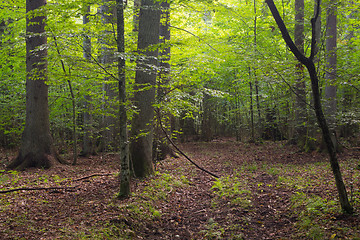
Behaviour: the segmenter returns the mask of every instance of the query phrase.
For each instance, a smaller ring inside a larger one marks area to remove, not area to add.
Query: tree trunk
[[[120,190],[118,196],[121,197],[128,197],[130,193],[130,175],[129,152],[127,122],[126,99],[126,87],[125,64],[125,56],[120,55],[118,59],[118,66],[119,88],[119,98],[120,102],[119,107],[120,146],[120,162],[121,166],[120,179]],[[117,0],[117,45],[119,54],[125,54],[124,21],[124,4],[123,0]]]
[[[157,94],[160,101],[161,101],[164,96],[165,98],[166,90],[166,85],[168,84],[170,75],[170,47],[168,46],[170,39],[170,5],[171,4],[166,1],[162,2],[161,3],[161,7],[162,11],[161,16],[162,21],[161,22],[159,32],[160,38],[160,42],[163,46],[159,52],[159,58],[160,62],[159,63],[160,67],[159,78],[159,85],[158,92]]]
[[[214,116],[213,115],[214,107],[212,103],[212,100],[210,95],[204,92],[203,95],[203,114],[201,125],[201,139],[204,141],[209,141],[213,140],[214,136],[214,119],[213,121]]]
[[[311,52],[310,57],[307,57],[303,54],[297,48],[295,44],[292,40],[282,19],[273,1],[274,0],[266,0],[267,5],[268,5],[279,28],[282,34],[283,38],[291,51],[300,62],[305,65],[308,70],[310,76],[314,102],[315,113],[320,127],[322,131],[324,142],[325,140],[330,160],[329,158],[335,181],[336,185],[342,210],[347,213],[353,213],[353,208],[350,203],[348,199],[347,192],[343,181],[341,172],[335,149],[331,139],[331,135],[322,109],[319,86],[319,81],[314,63],[314,59],[316,47],[316,42],[315,38],[316,34],[315,29],[316,21],[319,16],[319,6],[320,0],[317,0],[318,6],[315,13],[315,17],[311,19],[312,27],[312,31]]]
[[[45,168],[49,168],[55,161],[49,156],[53,155],[56,160],[60,161],[53,148],[53,141],[50,132],[48,101],[48,86],[46,85],[47,75],[47,51],[45,47],[41,47],[47,43],[47,38],[45,34],[45,15],[36,16],[27,18],[26,37],[26,69],[27,73],[26,86],[26,115],[24,133],[23,131],[21,146],[18,156],[8,166],[8,168],[22,170],[32,167]],[[26,0],[26,13],[38,10],[46,5],[46,0]]]
[[[101,149],[103,151],[113,151],[117,149],[118,131],[116,117],[117,108],[116,103],[118,96],[117,83],[112,80],[112,78],[105,73],[103,89],[105,95],[104,100],[105,115],[103,117],[103,127]],[[101,62],[105,69],[111,69],[115,60],[114,53],[115,51],[113,38],[114,34],[111,30],[108,30],[111,26],[107,26],[101,38],[102,50]],[[115,8],[113,4],[114,0],[104,0],[103,4],[100,8],[102,23],[106,25],[111,25],[116,23],[115,14]]]
[[[325,89],[326,109],[326,115],[329,125],[331,132],[334,132],[336,127],[336,112],[337,108],[336,97],[337,85],[336,87],[337,61],[337,55],[336,51],[337,45],[337,1],[330,1],[327,10],[327,20],[326,24],[327,28],[326,35],[326,42],[327,64],[325,77],[326,85]],[[335,134],[331,134],[331,137],[336,150],[337,150],[337,142],[335,138]]]
[[[296,76],[295,93],[295,130],[293,138],[294,143],[303,149],[305,146],[307,135],[306,124],[306,89],[303,70],[303,66],[300,62],[296,64],[296,68],[295,72]],[[304,0],[295,0],[295,27],[294,38],[296,46],[303,55],[304,53]]]
[[[249,95],[250,99],[250,116],[251,132],[251,139],[250,139],[251,141],[255,141],[254,126],[254,120],[253,103],[253,89],[251,80],[250,79],[249,85],[250,97]]]
[[[151,0],[142,0],[139,16],[138,47],[138,53],[144,56],[137,61],[137,68],[135,78],[135,84],[134,103],[138,111],[134,118],[132,126],[132,132],[133,140],[130,145],[130,151],[135,175],[138,177],[145,177],[154,173],[154,169],[152,159],[153,133],[153,126],[154,110],[153,105],[155,102],[156,68],[158,64],[157,58],[158,54],[158,49],[152,49],[153,45],[160,43],[159,42],[160,14],[160,10],[158,2]]]
[[[91,98],[92,97],[88,94],[86,92],[84,97],[85,101],[84,107],[85,109],[83,113],[83,127],[84,131],[83,135],[82,150],[81,155],[84,156],[88,156],[94,154],[95,154],[94,138],[93,133],[93,123]],[[90,6],[85,4],[84,9],[83,21],[85,34],[83,41],[83,47],[84,51],[83,55],[86,60],[89,61],[91,60],[91,40],[90,38],[86,33],[85,25],[89,23],[89,20]]]
[[[257,68],[257,66],[255,66],[253,70],[254,74],[254,82],[255,86],[256,102],[258,118],[258,129],[260,129],[260,133],[263,126],[262,125],[261,113],[260,102],[259,91],[259,87],[256,70]],[[256,0],[254,0],[253,4],[254,4],[254,27],[254,58],[257,58],[257,17]]]

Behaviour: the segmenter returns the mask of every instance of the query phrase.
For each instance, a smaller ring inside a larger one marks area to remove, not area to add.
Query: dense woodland
[[[234,185],[228,186],[232,181],[224,177],[224,171],[240,182],[246,181],[235,173],[229,173],[226,164],[234,168],[233,164],[254,166],[246,160],[236,158],[219,163],[206,160],[198,162],[186,154],[186,149],[202,160],[188,142],[208,146],[209,154],[222,144],[231,152],[223,139],[229,140],[234,149],[251,145],[255,161],[264,156],[257,155],[257,146],[268,145],[315,156],[328,165],[326,179],[334,183],[331,197],[344,213],[357,215],[356,209],[359,205],[359,160],[356,152],[359,148],[360,43],[359,34],[359,1],[258,0],[205,0],[171,1],[136,0],[132,1],[112,0],[46,0],[13,0],[0,2],[0,108],[0,147],[6,155],[1,157],[0,190],[5,193],[11,188],[22,186],[10,184],[7,180],[16,178],[20,171],[33,168],[50,169],[55,167],[81,169],[85,161],[98,158],[102,165],[109,155],[113,157],[106,173],[88,172],[94,175],[88,178],[108,176],[119,170],[119,178],[106,184],[118,184],[111,191],[119,201],[125,201],[147,178],[166,179],[164,169],[180,163],[177,157],[203,170],[197,173],[215,179],[212,186],[208,181],[203,188],[216,189],[224,199],[243,197],[255,191],[249,184],[245,191],[236,194],[223,191],[225,185],[234,191]],[[183,239],[199,238],[218,239],[262,239],[251,235],[251,228],[232,238],[227,231],[216,230],[210,237],[211,228],[200,235],[185,234]],[[327,232],[308,238],[321,240],[323,236],[334,238],[343,234]],[[269,186],[277,184],[260,174],[253,179],[259,178]],[[360,237],[360,229],[348,226],[353,237]],[[124,235],[130,238],[138,236],[138,229],[134,228]],[[193,177],[186,175],[178,181],[186,185]],[[273,165],[274,173],[265,172],[273,177],[282,171]],[[314,158],[310,157],[298,162],[314,163]],[[245,200],[235,206],[249,208]],[[250,172],[265,170],[257,165]],[[207,226],[218,226],[212,222],[207,219]],[[170,162],[165,162],[157,169],[163,160],[171,158]],[[274,160],[280,164],[286,164],[285,160]],[[276,159],[272,154],[268,148],[269,158]],[[341,173],[341,160],[346,166]],[[150,210],[157,219],[157,210]]]

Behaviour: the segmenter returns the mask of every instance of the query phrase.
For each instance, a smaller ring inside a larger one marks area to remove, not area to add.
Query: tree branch
[[[296,46],[289,34],[289,33],[277,9],[273,1],[274,0],[267,0],[265,1],[269,7],[276,22],[282,34],[284,40],[291,51],[300,62],[305,65],[305,63],[309,61],[309,59],[305,57],[306,56],[302,54]]]
[[[33,188],[29,187],[25,187],[17,188],[13,189],[5,190],[0,191],[0,195],[2,193],[8,193],[12,192],[26,190],[24,191],[29,191],[46,190],[52,190],[69,189],[73,189],[79,186],[80,185],[75,185],[77,186],[69,187],[37,187]]]
[[[311,47],[311,53],[309,59],[312,60],[313,60],[316,54],[316,23],[320,13],[320,6],[321,0],[315,0],[317,1],[316,12],[314,18],[311,19],[312,32]]]
[[[72,180],[74,182],[84,180],[92,177],[101,176],[105,176],[114,175],[114,173],[100,174],[102,173],[97,173],[87,176]]]
[[[162,124],[161,117],[158,108],[157,112],[158,120],[159,120],[159,124],[161,129],[165,135],[166,138],[177,151],[182,155],[191,163],[196,167],[201,170],[216,178],[220,178],[220,177],[213,173],[201,167],[192,160],[182,151],[180,149],[173,141],[169,136],[164,128]]]

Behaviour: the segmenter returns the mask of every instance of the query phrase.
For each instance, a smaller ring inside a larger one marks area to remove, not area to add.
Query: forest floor
[[[47,190],[23,190],[0,194],[0,239],[180,239],[360,239],[360,188],[359,151],[347,149],[339,155],[345,183],[348,188],[349,196],[355,209],[355,215],[343,215],[340,210],[333,178],[326,154],[315,152],[309,153],[299,152],[295,146],[289,146],[282,142],[266,142],[258,144],[240,143],[227,139],[207,143],[193,142],[180,145],[184,152],[200,165],[221,178],[217,179],[196,168],[183,157],[167,159],[158,163],[155,176],[143,180],[132,179],[132,196],[124,200],[117,200],[115,196],[119,190],[118,173],[119,160],[117,154],[108,154],[79,159],[77,166],[59,165],[48,170],[30,169],[23,172],[5,171],[4,167],[10,153],[0,150],[0,191],[21,187],[28,188],[54,187]]]

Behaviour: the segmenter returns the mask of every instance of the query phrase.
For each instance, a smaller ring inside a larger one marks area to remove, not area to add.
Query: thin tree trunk
[[[253,90],[252,83],[250,80],[249,84],[250,96],[250,112],[251,128],[251,141],[255,141],[254,130],[254,120],[253,103]]]
[[[304,148],[306,142],[307,134],[305,122],[306,122],[306,87],[304,77],[303,69],[303,65],[298,61],[295,68],[296,79],[295,90],[295,131],[293,139],[295,144],[297,144],[300,148]],[[304,0],[295,0],[295,25],[294,40],[296,46],[303,55],[304,53]]]
[[[105,114],[103,117],[103,125],[102,140],[101,149],[104,151],[112,151],[116,150],[117,146],[116,141],[117,143],[118,130],[117,126],[116,117],[117,108],[115,104],[118,97],[117,86],[116,82],[113,82],[109,76],[105,76],[104,79],[103,90],[105,95],[104,100],[104,104]],[[113,39],[114,34],[110,29],[109,31],[109,26],[107,28],[104,32],[101,38],[102,50],[101,62],[106,70],[112,68],[115,61],[114,53],[115,51]],[[112,0],[103,0],[103,4],[100,8],[102,23],[106,25],[110,25],[116,24],[115,13],[115,6],[113,5],[114,1]]]
[[[336,125],[336,113],[337,107],[336,96],[337,88],[336,84],[337,62],[337,26],[337,1],[330,1],[327,11],[327,20],[326,24],[327,28],[326,35],[326,42],[327,64],[325,78],[326,83],[325,92],[325,96],[326,102],[325,107],[325,111],[327,119],[331,132],[335,131]],[[331,134],[332,140],[336,150],[337,150],[337,142],[334,134]]]
[[[82,150],[81,155],[83,156],[87,156],[95,153],[94,144],[93,128],[92,105],[91,100],[92,102],[91,95],[85,93],[84,97],[85,101],[84,107],[85,109],[83,113],[83,127],[84,131],[83,135]],[[91,59],[91,38],[87,35],[87,31],[85,28],[86,24],[90,23],[89,22],[90,5],[85,5],[84,8],[83,22],[85,35],[83,41],[83,55],[85,60],[90,61]]]
[[[127,122],[126,99],[126,87],[125,64],[125,56],[120,56],[125,53],[124,23],[124,4],[123,0],[117,0],[117,46],[119,54],[118,63],[119,90],[119,98],[120,102],[119,106],[120,144],[120,163],[121,167],[120,178],[120,189],[118,197],[128,197],[131,191],[130,186],[130,175],[129,152]]]
[[[331,135],[323,112],[320,95],[319,85],[319,81],[316,70],[314,62],[316,41],[315,36],[316,34],[315,29],[316,21],[319,16],[319,7],[316,9],[315,17],[311,19],[312,27],[312,31],[311,52],[310,57],[307,57],[299,51],[295,44],[292,40],[282,19],[273,1],[274,0],[266,0],[267,5],[268,5],[279,28],[282,34],[283,38],[291,51],[300,62],[305,65],[308,70],[310,76],[313,95],[314,101],[314,106],[317,119],[323,135],[323,138],[326,144],[329,156],[331,166],[335,180],[336,185],[342,210],[347,213],[353,213],[353,208],[350,203],[348,199],[347,192],[343,181],[341,172],[335,149],[331,139]],[[320,5],[320,0],[317,0],[318,6]]]
[[[261,113],[260,104],[259,89],[259,85],[256,72],[256,65],[253,70],[254,72],[254,82],[255,86],[256,102],[258,118],[258,127],[260,130],[260,132],[262,128]],[[254,40],[254,58],[258,57],[257,56],[257,13],[256,4],[256,0],[254,0]]]

